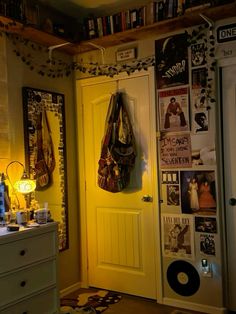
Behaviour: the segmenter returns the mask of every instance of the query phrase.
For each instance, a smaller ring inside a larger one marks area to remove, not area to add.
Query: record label
[[[167,279],[170,286],[177,294],[184,296],[190,296],[194,294],[198,291],[200,284],[200,278],[198,273],[194,266],[188,262],[180,260],[179,261],[175,261],[170,264],[167,270]]]

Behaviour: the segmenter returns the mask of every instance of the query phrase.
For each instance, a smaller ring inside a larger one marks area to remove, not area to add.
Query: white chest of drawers
[[[58,252],[57,223],[49,223],[36,228],[25,229],[17,232],[7,232],[6,228],[0,228],[0,314],[53,314],[59,313],[59,302],[57,266]]]

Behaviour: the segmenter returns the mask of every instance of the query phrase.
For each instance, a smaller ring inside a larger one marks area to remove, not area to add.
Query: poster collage
[[[189,46],[187,42],[187,35],[184,33],[160,39],[155,41],[156,59],[156,78],[158,101],[158,120],[160,132],[159,163],[161,170],[161,179],[163,204],[162,221],[162,241],[163,255],[167,257],[194,259],[196,252],[202,256],[216,256],[217,213],[216,194],[216,176],[214,168],[215,162],[215,150],[203,146],[200,152],[205,153],[206,159],[194,155],[192,149],[193,138],[201,142],[201,135],[209,133],[209,107],[206,92],[208,72],[206,50],[206,43],[202,42],[196,43]],[[209,163],[204,160],[210,160],[214,162]],[[194,243],[197,238],[199,243]]]

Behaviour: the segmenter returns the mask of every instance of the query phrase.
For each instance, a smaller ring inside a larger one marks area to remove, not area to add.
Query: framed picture
[[[59,225],[59,249],[62,250],[68,248],[68,216],[67,193],[66,162],[65,122],[64,103],[64,95],[58,93],[27,87],[23,87],[24,134],[25,148],[26,168],[29,176],[36,181],[36,189],[33,197],[38,202],[40,207],[47,206],[50,211],[51,217],[54,221],[58,221]]]

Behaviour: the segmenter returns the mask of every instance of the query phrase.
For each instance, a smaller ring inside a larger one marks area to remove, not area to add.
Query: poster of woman
[[[216,209],[217,205],[216,202],[215,171],[181,171],[180,175],[181,187],[181,205],[182,213],[190,214],[207,215],[216,215]]]
[[[193,226],[193,217],[190,215],[178,215],[166,214],[162,216],[162,234],[163,244],[162,242],[163,250],[163,255],[167,257],[172,257],[185,258],[194,259],[194,249]]]

